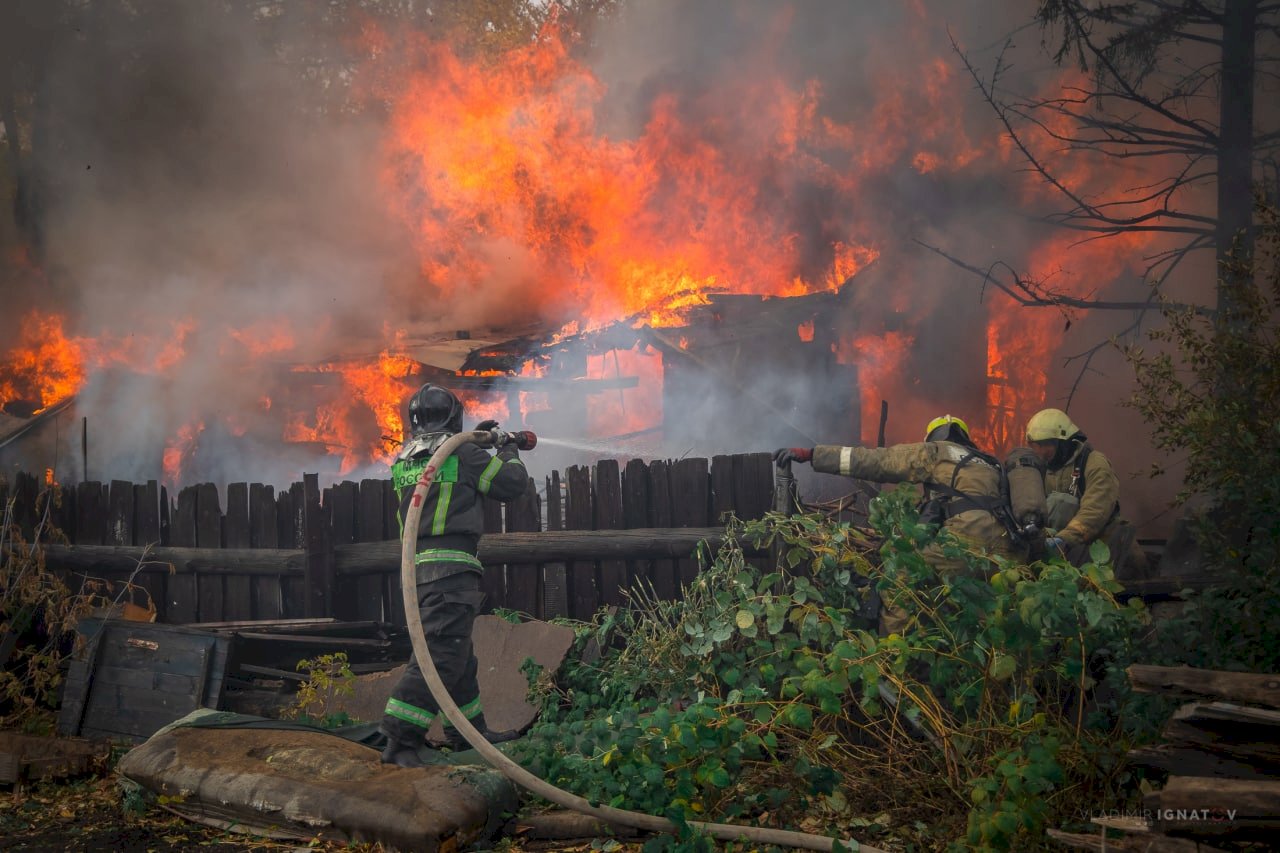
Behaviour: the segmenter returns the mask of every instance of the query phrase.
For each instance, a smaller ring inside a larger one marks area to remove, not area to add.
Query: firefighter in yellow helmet
[[[946,414],[929,422],[922,442],[875,448],[819,445],[813,448],[781,448],[774,453],[775,463],[811,462],[815,471],[836,474],[882,483],[913,482],[925,486],[927,500],[921,519],[934,521],[967,543],[990,554],[1018,558],[1026,556],[996,513],[1003,506],[1001,466],[997,460],[979,450],[971,440],[967,425],[959,418]],[[945,556],[937,545],[930,545],[922,554],[941,574],[965,569],[967,565],[962,558]],[[881,633],[901,632],[908,618],[902,610],[886,605],[881,616]]]
[[[1087,559],[1089,544],[1100,539],[1109,545],[1116,576],[1121,579],[1143,577],[1147,567],[1146,555],[1137,544],[1135,528],[1120,517],[1119,480],[1106,456],[1090,446],[1085,435],[1063,410],[1048,408],[1034,414],[1027,423],[1026,438],[1029,445],[1046,465],[1045,486],[1049,511],[1047,526],[1054,533],[1046,544],[1061,551],[1072,563],[1081,564]]]

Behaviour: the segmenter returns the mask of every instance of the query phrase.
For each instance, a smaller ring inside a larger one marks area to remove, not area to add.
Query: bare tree
[[[1264,124],[1255,106],[1274,93],[1280,54],[1280,3],[1269,0],[1133,0],[1113,3],[1078,0],[1041,0],[1036,18],[1044,36],[1042,44],[1058,64],[1074,63],[1088,81],[1051,96],[1008,96],[1004,79],[1009,70],[1003,51],[986,79],[969,57],[956,47],[986,101],[990,104],[1031,171],[1049,184],[1063,204],[1047,221],[1080,232],[1082,241],[1135,233],[1166,234],[1173,241],[1147,258],[1146,277],[1157,289],[1191,252],[1213,250],[1221,277],[1250,267],[1255,228],[1253,216],[1255,180],[1275,179],[1280,133]],[[1153,179],[1145,186],[1117,188],[1111,195],[1093,196],[1071,185],[1030,141],[1033,134],[1045,134],[1055,143],[1056,153],[1118,161],[1140,159]],[[1077,309],[1144,309],[1152,304],[1071,297],[1007,268],[959,264],[991,281],[1024,305]],[[1233,287],[1218,287],[1215,304],[1195,307],[1229,325]],[[1216,210],[1196,198],[1216,192]]]

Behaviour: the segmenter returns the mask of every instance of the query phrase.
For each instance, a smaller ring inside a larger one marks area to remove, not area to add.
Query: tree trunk
[[[1218,267],[1221,280],[1217,294],[1218,317],[1222,328],[1229,333],[1235,306],[1233,294],[1241,286],[1245,286],[1253,247],[1253,200],[1252,187],[1255,65],[1255,44],[1257,36],[1257,0],[1226,0],[1223,14],[1221,75],[1219,99],[1219,132],[1217,174],[1217,216],[1216,239]]]

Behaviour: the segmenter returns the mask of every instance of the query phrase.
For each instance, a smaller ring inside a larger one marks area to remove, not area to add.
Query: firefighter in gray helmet
[[[959,418],[945,414],[928,423],[923,442],[875,448],[818,445],[813,448],[783,448],[774,453],[775,462],[781,465],[789,461],[812,462],[814,470],[878,482],[893,483],[910,482],[924,485],[939,515],[939,524],[962,540],[988,553],[1011,557],[1021,556],[1022,547],[1015,543],[1006,525],[996,514],[1005,505],[1002,493],[1002,473],[998,460],[980,451],[972,442],[967,425]],[[941,573],[960,571],[968,566],[962,557],[946,557],[940,547],[932,543],[922,554]],[[881,616],[881,633],[900,632],[908,620],[905,612],[886,603]]]
[[[524,494],[528,476],[514,445],[506,445],[493,455],[473,443],[463,443],[441,467],[425,497],[417,535],[415,564],[419,613],[434,665],[456,705],[489,742],[500,742],[514,738],[517,732],[493,732],[487,727],[479,695],[476,660],[472,645],[472,627],[484,597],[481,587],[482,566],[476,556],[483,525],[482,496],[505,502]],[[411,396],[408,407],[411,436],[392,465],[393,484],[400,504],[398,514],[401,531],[415,486],[432,455],[448,437],[462,431],[463,405],[450,390],[428,383]],[[382,761],[404,766],[422,766],[418,750],[439,709],[413,657],[387,701],[381,728],[387,739]],[[445,721],[450,746],[464,746],[463,738]],[[475,428],[482,430],[496,429],[497,421],[484,421]]]
[[[1089,444],[1086,436],[1064,411],[1049,407],[1030,417],[1026,430],[1026,441],[1046,465],[1045,486],[1049,513],[1046,524],[1052,536],[1046,542],[1051,554],[1055,548],[1074,564],[1081,564],[1088,558],[1089,544],[1101,539],[1108,544],[1117,578],[1130,579],[1145,576],[1147,565],[1145,554],[1137,544],[1135,528],[1120,517],[1119,480],[1108,458]]]

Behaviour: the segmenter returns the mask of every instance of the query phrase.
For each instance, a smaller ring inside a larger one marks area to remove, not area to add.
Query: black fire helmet
[[[462,430],[463,406],[457,397],[449,390],[427,382],[410,399],[408,407],[411,432],[413,436],[442,432],[457,433]]]

